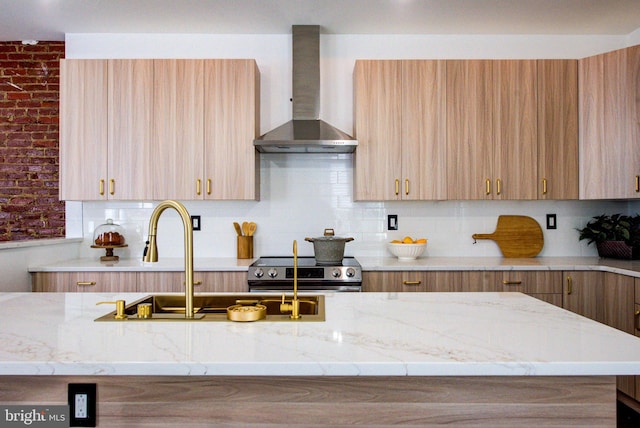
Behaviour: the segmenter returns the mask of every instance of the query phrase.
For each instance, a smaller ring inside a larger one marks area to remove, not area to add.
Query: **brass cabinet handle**
[[[567,276],[567,284],[568,288],[567,289],[567,293],[568,295],[572,294],[573,282],[572,278],[571,276]]]
[[[201,195],[201,179],[197,179],[196,182],[196,193],[197,195]]]
[[[640,330],[640,310],[636,310],[635,313],[635,326],[636,330]]]
[[[94,281],[78,281],[77,284],[79,286],[95,286],[96,284],[96,282]]]
[[[515,281],[503,280],[503,284],[506,285],[521,285],[522,283],[522,281],[520,280]]]
[[[547,194],[547,179],[545,178],[544,177],[542,181],[543,185],[543,189],[542,192],[543,194]]]
[[[409,179],[405,179],[405,194],[408,195],[409,195]]]
[[[403,285],[407,285],[414,286],[422,284],[420,280],[416,281],[412,281],[404,280],[403,283]]]
[[[491,193],[491,183],[490,179],[487,178],[485,183],[486,185],[486,195],[490,195]]]
[[[496,194],[499,195],[501,194],[501,179],[498,178],[496,181]]]
[[[104,195],[104,187],[105,181],[104,179],[100,179],[99,186],[99,193],[101,196]]]
[[[399,179],[395,179],[395,195],[398,195],[399,193]]]
[[[640,192],[640,176],[638,175],[636,175],[635,178],[635,190],[636,192]]]
[[[110,179],[109,186],[109,193],[112,195],[116,194],[115,193],[115,181],[114,179]]]
[[[207,195],[210,195],[211,193],[211,179],[207,179],[206,190]]]

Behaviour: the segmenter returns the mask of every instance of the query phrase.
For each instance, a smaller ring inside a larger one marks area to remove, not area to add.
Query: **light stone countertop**
[[[29,266],[29,272],[142,272],[146,271],[153,272],[161,272],[184,271],[184,258],[163,258],[153,263],[146,263],[139,259],[121,259],[115,262],[102,262],[97,258],[80,258],[44,265],[39,265]],[[258,258],[248,259],[238,259],[234,257],[226,258],[194,258],[194,271],[247,271],[249,266]]]
[[[520,293],[327,293],[326,298],[326,322],[145,322],[139,321],[97,322],[93,319],[110,312],[109,306],[96,306],[96,302],[123,299],[130,303],[143,294],[64,293],[0,293],[0,375],[133,375],[330,376],[466,376],[619,375],[640,374],[640,339]]]
[[[603,259],[596,257],[557,257],[515,258],[491,257],[424,257],[411,261],[400,261],[394,257],[378,257],[356,256],[364,271],[453,271],[486,270],[498,271],[511,270],[583,270],[604,271],[640,277],[640,260],[633,261],[609,259]],[[183,271],[184,263],[183,258],[164,258],[155,263],[145,263],[137,259],[123,259],[117,262],[102,262],[93,258],[84,258],[44,265],[29,266],[29,272],[76,272],[80,271],[95,272],[140,271]],[[227,258],[194,258],[194,271],[247,271],[248,267],[255,259],[238,259],[231,257]]]

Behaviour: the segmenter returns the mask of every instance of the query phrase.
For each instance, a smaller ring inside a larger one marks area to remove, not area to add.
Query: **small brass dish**
[[[265,305],[258,304],[249,306],[238,304],[227,308],[227,319],[231,321],[242,322],[250,322],[260,320],[266,318],[267,309]]]

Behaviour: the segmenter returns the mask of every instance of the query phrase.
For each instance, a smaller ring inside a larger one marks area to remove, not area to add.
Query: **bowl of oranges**
[[[421,238],[414,240],[411,236],[406,236],[401,240],[394,240],[387,244],[388,251],[399,259],[397,260],[404,261],[414,260],[422,255],[426,248],[427,243],[427,239]]]

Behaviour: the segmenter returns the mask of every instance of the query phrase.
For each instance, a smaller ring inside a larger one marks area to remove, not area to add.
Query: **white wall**
[[[544,225],[545,213],[557,213],[559,229],[545,232],[546,244],[541,256],[595,255],[595,249],[578,244],[576,227],[582,227],[591,216],[606,212],[624,212],[637,207],[628,203],[573,201],[545,202],[494,202],[472,201],[359,203],[352,200],[352,155],[263,155],[261,159],[262,200],[258,202],[187,202],[187,207],[192,215],[201,215],[203,230],[195,233],[196,254],[200,257],[235,256],[235,236],[231,221],[253,220],[258,223],[255,246],[256,256],[289,254],[293,238],[298,240],[301,254],[312,254],[312,245],[301,241],[307,236],[320,236],[324,227],[333,227],[340,236],[353,236],[357,240],[346,245],[348,255],[385,255],[385,241],[406,235],[429,238],[428,254],[432,256],[497,256],[501,254],[493,242],[484,241],[472,244],[471,233],[492,232],[499,214],[529,214]],[[507,37],[323,35],[321,39],[322,118],[347,132],[352,132],[352,71],[356,58],[579,58],[623,47],[628,43],[628,37],[538,36]],[[290,35],[227,35],[69,34],[66,38],[66,58],[200,58],[204,57],[255,58],[261,71],[261,131],[266,131],[290,119],[291,49]],[[80,254],[87,257],[98,257],[97,251],[89,248],[93,229],[110,217],[126,228],[130,247],[120,252],[121,256],[138,258],[141,254],[153,203],[88,202],[83,204],[83,227],[86,238]],[[159,248],[161,256],[181,256],[181,227],[177,215],[166,211],[159,227]],[[386,214],[399,214],[400,231],[386,232]]]
[[[31,291],[31,279],[27,269],[33,265],[53,263],[63,260],[75,258],[79,256],[81,245],[80,240],[46,239],[45,240],[12,242],[0,244],[0,292],[10,291],[15,292],[27,292]]]

